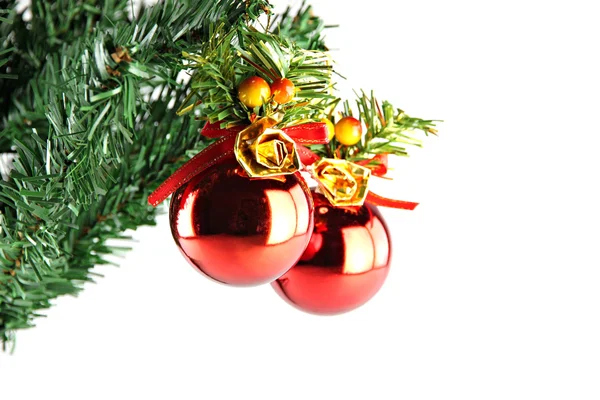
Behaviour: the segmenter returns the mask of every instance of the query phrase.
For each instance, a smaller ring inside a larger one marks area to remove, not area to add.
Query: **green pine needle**
[[[329,56],[322,51],[303,49],[290,39],[281,37],[268,32],[261,32],[251,26],[241,25],[228,30],[223,23],[211,27],[211,38],[192,53],[184,53],[184,57],[190,61],[189,68],[193,70],[192,83],[192,91],[177,111],[181,115],[194,110],[197,117],[213,122],[219,122],[224,126],[247,124],[255,116],[264,116],[279,110],[284,112],[283,126],[305,122],[321,118],[325,110],[335,98],[331,93],[333,86],[331,79],[332,73]],[[295,98],[286,104],[278,105],[268,98],[263,106],[255,109],[249,109],[237,99],[237,88],[242,81],[251,76],[259,76],[269,82],[279,78],[287,78],[293,82],[297,90]]]
[[[379,154],[389,154],[399,156],[409,156],[407,146],[422,147],[422,141],[415,136],[415,131],[421,131],[424,135],[436,134],[435,123],[440,121],[409,117],[404,111],[395,108],[385,100],[382,105],[375,97],[373,91],[369,96],[363,90],[359,93],[355,92],[357,116],[367,129],[363,134],[363,139],[354,146],[345,146],[339,143],[335,136],[328,145],[311,146],[311,149],[321,157],[332,157],[337,156],[353,162],[370,159]],[[354,115],[350,102],[346,100],[343,105],[342,117]],[[330,120],[334,121],[330,114]]]
[[[149,193],[187,159],[187,152],[201,150],[206,144],[199,136],[200,120],[178,117],[171,105],[182,103],[190,88],[176,79],[183,68],[181,53],[192,49],[208,38],[208,26],[218,20],[229,26],[255,19],[267,6],[266,1],[165,0],[157,6],[139,10],[134,21],[127,20],[128,0],[47,1],[32,0],[32,20],[26,23],[15,11],[3,12],[0,24],[0,152],[12,151],[18,154],[9,182],[0,181],[0,340],[5,343],[15,338],[13,331],[33,326],[33,320],[59,295],[79,293],[83,283],[93,280],[92,267],[108,263],[105,257],[117,250],[104,244],[110,239],[127,239],[123,231],[154,223],[156,210],[146,204]]]
[[[128,240],[127,230],[155,223],[156,210],[148,205],[147,196],[177,168],[208,144],[198,134],[204,120],[231,125],[248,123],[253,114],[261,115],[284,110],[283,126],[330,117],[339,101],[333,94],[332,69],[323,38],[324,23],[305,4],[294,14],[288,9],[280,16],[271,15],[271,5],[265,0],[162,0],[158,5],[134,10],[134,20],[129,20],[130,0],[31,0],[29,22],[15,11],[16,0],[0,0],[0,153],[17,154],[8,181],[0,180],[0,341],[10,346],[17,330],[29,328],[58,295],[76,295],[85,284],[102,275],[90,270],[98,265],[110,264],[107,255],[124,252],[128,248],[108,245],[107,240]],[[368,126],[367,142],[342,150],[350,160],[366,159],[378,153],[406,154],[406,145],[421,145],[412,133],[415,129],[434,134],[434,121],[413,118],[362,93],[357,100],[359,118]],[[280,105],[270,101],[262,107],[249,111],[237,98],[238,83],[253,74],[269,80],[282,76],[291,80],[299,91],[293,101]],[[335,139],[330,145],[314,146],[313,151],[328,157],[340,149]],[[268,27],[258,30],[257,18],[269,13]],[[186,73],[191,74],[191,80],[180,79]],[[346,102],[346,113],[352,112]]]

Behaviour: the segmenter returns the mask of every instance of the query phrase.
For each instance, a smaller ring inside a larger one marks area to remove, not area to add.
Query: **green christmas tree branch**
[[[369,96],[362,90],[360,93],[356,92],[355,105],[354,111],[349,100],[343,101],[343,110],[339,111],[340,117],[351,116],[356,116],[366,128],[361,141],[352,146],[344,146],[334,136],[328,144],[311,146],[312,150],[321,157],[332,157],[337,156],[353,162],[371,160],[374,165],[380,162],[373,158],[380,154],[388,154],[398,156],[409,156],[407,146],[422,147],[422,140],[416,136],[418,131],[425,135],[437,134],[436,123],[441,121],[410,117],[402,109],[395,109],[391,103],[386,100],[382,103],[377,100],[373,92]],[[328,117],[333,123],[337,122],[333,118],[335,106]],[[335,103],[341,103],[340,99]]]
[[[313,14],[312,7],[303,1],[299,9],[295,14],[289,6],[282,14],[276,16],[274,20],[275,29],[274,33],[282,37],[294,38],[295,43],[301,48],[309,50],[327,50],[323,33],[324,29],[335,27],[335,25],[325,25],[324,21],[319,17]]]
[[[269,113],[280,106],[290,124],[326,117],[338,101],[331,92],[331,65],[321,51],[326,50],[323,34],[324,24],[305,4],[295,13],[289,9],[280,15],[269,15],[269,29],[253,23],[263,14],[272,12],[266,0],[163,0],[155,6],[136,10],[131,20],[128,0],[31,0],[29,22],[15,11],[16,1],[0,0],[0,164],[5,158],[2,152],[16,155],[8,180],[0,180],[0,342],[11,343],[17,330],[33,326],[33,322],[59,295],[79,293],[84,283],[95,279],[94,266],[108,263],[107,255],[126,249],[107,244],[110,239],[126,239],[124,231],[154,223],[156,211],[147,204],[147,196],[177,168],[207,145],[198,132],[206,120],[235,124],[245,123],[255,114]],[[364,159],[380,153],[402,154],[405,144],[419,144],[408,132],[418,129],[433,133],[433,121],[418,120],[362,94],[357,98],[358,116],[368,128],[369,141],[343,150],[350,160]],[[258,110],[249,110],[236,101],[236,85],[248,76],[258,74],[266,78],[287,77],[299,88],[297,99],[286,105],[270,104]],[[340,149],[335,139],[330,145],[314,149],[325,157]],[[176,109],[183,104],[179,114],[194,109],[194,113],[180,117]]]
[[[190,95],[178,110],[179,115],[194,110],[196,116],[212,123],[219,122],[224,126],[247,124],[253,118],[271,114],[277,111],[284,112],[282,125],[295,124],[317,119],[336,97],[330,93],[333,86],[331,81],[332,69],[330,60],[327,54],[321,51],[312,51],[304,49],[288,38],[279,36],[267,31],[260,31],[251,26],[240,26],[230,30],[219,24],[212,29],[210,38],[194,53],[183,53],[190,61],[189,66],[193,71]],[[241,82],[251,76],[258,76],[269,82],[281,78],[289,79],[294,85],[296,92],[293,100],[284,104],[276,104],[268,98],[261,107],[248,108],[238,100],[237,89]]]
[[[184,160],[187,151],[203,147],[198,132],[202,122],[176,116],[172,105],[182,102],[187,94],[188,86],[176,80],[182,68],[181,53],[207,38],[207,25],[218,21],[230,25],[255,19],[269,7],[265,1],[165,1],[156,6],[140,10],[133,22],[126,17],[127,1],[59,2],[65,14],[51,18],[50,2],[33,1],[32,20],[27,25],[12,11],[2,22],[1,32],[7,32],[9,60],[3,66],[20,75],[11,83],[2,78],[3,96],[10,87],[11,95],[3,100],[1,137],[10,141],[9,149],[18,154],[10,179],[0,183],[0,339],[5,342],[13,338],[13,331],[32,326],[32,321],[58,295],[78,293],[84,282],[94,279],[89,269],[106,261],[104,257],[114,251],[105,242],[112,238],[122,238],[125,230],[154,222],[155,211],[147,205],[146,196]],[[85,4],[86,13],[79,12]]]

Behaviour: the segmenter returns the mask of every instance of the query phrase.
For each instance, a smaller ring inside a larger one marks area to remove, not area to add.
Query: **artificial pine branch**
[[[191,85],[192,91],[177,113],[182,114],[194,110],[196,116],[212,123],[219,122],[224,126],[247,124],[254,118],[271,114],[276,111],[284,112],[282,125],[299,124],[319,118],[335,98],[331,93],[333,85],[331,81],[332,69],[330,60],[327,54],[321,51],[312,51],[304,49],[288,38],[279,36],[267,31],[263,33],[251,26],[241,25],[232,29],[219,25],[212,28],[210,38],[194,53],[183,53],[191,62],[189,66],[194,72]],[[237,99],[237,89],[241,82],[251,76],[259,76],[271,82],[279,78],[287,78],[293,83],[296,91],[293,101],[283,104],[277,104],[268,98],[262,106],[249,109]]]
[[[407,146],[422,147],[422,141],[415,136],[415,131],[420,131],[426,135],[437,134],[435,123],[441,121],[410,117],[402,109],[395,109],[390,102],[386,101],[380,103],[376,98],[373,92],[369,95],[362,91],[360,93],[355,92],[356,97],[355,101],[356,107],[354,111],[348,100],[343,102],[343,110],[339,112],[340,117],[355,116],[363,123],[366,128],[363,138],[360,142],[352,146],[343,146],[334,136],[327,145],[320,145],[310,146],[311,150],[322,157],[331,157],[337,155],[352,162],[357,162],[371,159],[373,164],[380,162],[374,157],[380,154],[389,154],[397,156],[409,156]],[[333,115],[327,117],[333,121]]]
[[[0,339],[5,343],[11,339],[15,330],[32,326],[32,320],[58,295],[78,293],[83,282],[92,280],[91,267],[108,262],[103,258],[114,250],[105,244],[110,238],[123,238],[124,230],[154,223],[155,211],[145,203],[147,195],[183,161],[186,151],[203,146],[198,133],[200,121],[177,117],[172,105],[184,101],[188,88],[176,79],[184,67],[180,61],[181,53],[207,38],[207,24],[219,22],[231,25],[256,19],[268,6],[267,1],[182,1],[166,0],[154,7],[142,9],[133,22],[124,13],[127,1],[61,1],[55,10],[51,2],[32,2],[33,19],[28,25],[13,11],[3,21],[0,29],[12,50],[5,65],[18,75],[15,85],[2,78],[3,96],[10,87],[12,92],[3,103],[2,138],[10,139],[10,149],[18,154],[9,181],[0,183]],[[78,12],[84,5],[87,13]]]
[[[251,23],[272,9],[266,0],[165,0],[152,7],[139,9],[132,21],[128,19],[129,0],[31,0],[31,22],[15,11],[16,1],[0,0],[0,153],[17,153],[8,181],[0,181],[0,340],[5,344],[13,339],[15,330],[31,327],[34,321],[56,296],[79,293],[83,283],[94,280],[93,266],[107,263],[106,255],[124,250],[107,244],[108,239],[125,239],[125,230],[153,224],[156,211],[147,204],[146,197],[178,167],[207,144],[198,133],[204,120],[236,124],[245,123],[256,113],[268,113],[281,106],[289,124],[324,118],[337,102],[331,92],[331,66],[324,56],[323,23],[305,4],[295,15],[289,11],[270,19],[272,27],[260,32]],[[368,142],[343,150],[353,161],[386,152],[401,154],[402,145],[417,143],[405,133],[414,128],[432,132],[432,122],[411,118],[362,94],[357,101],[359,117],[368,127]],[[251,74],[290,78],[299,90],[296,100],[286,105],[269,104],[265,110],[248,110],[234,100],[236,84]],[[176,107],[183,104],[183,111],[198,104],[201,99],[202,105],[192,117],[176,115]],[[329,147],[314,148],[326,156],[340,149],[335,139]],[[195,73],[189,84],[179,78],[181,72],[191,68]],[[185,54],[192,64],[182,61]]]

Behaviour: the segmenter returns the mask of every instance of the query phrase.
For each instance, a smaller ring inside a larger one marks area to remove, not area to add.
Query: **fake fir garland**
[[[103,256],[122,249],[106,246],[107,239],[125,238],[123,231],[154,223],[155,211],[145,202],[151,187],[167,177],[185,158],[186,151],[202,148],[203,144],[198,132],[203,122],[177,116],[169,103],[182,103],[189,89],[175,79],[182,69],[181,54],[207,39],[209,23],[219,21],[231,25],[256,18],[270,6],[265,1],[186,1],[164,0],[159,6],[139,9],[133,22],[127,18],[128,1],[55,1],[32,0],[32,18],[28,23],[15,11],[16,1],[4,2],[0,32],[2,113],[1,153],[17,153],[10,179],[0,183],[0,339],[5,343],[14,337],[14,331],[32,326],[32,322],[58,295],[78,293],[85,282],[95,278],[90,268],[107,262]],[[147,94],[152,92],[158,94],[149,101]]]

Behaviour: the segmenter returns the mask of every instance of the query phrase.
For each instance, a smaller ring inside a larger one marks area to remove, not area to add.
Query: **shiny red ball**
[[[391,260],[391,240],[386,224],[377,208],[367,203],[361,207],[345,208],[337,208],[331,205],[323,195],[313,193],[315,204],[315,218],[314,231],[309,244],[299,262],[284,275],[271,284],[281,297],[300,310],[316,314],[332,315],[350,311],[364,304],[378,292],[387,277]]]
[[[236,161],[228,161],[209,168],[178,189],[171,200],[170,211],[170,226],[175,241],[186,259],[203,274],[219,282],[239,286],[251,286],[271,282],[283,274],[296,263],[304,251],[312,233],[314,209],[310,191],[299,174],[287,175],[273,179],[249,179]]]

